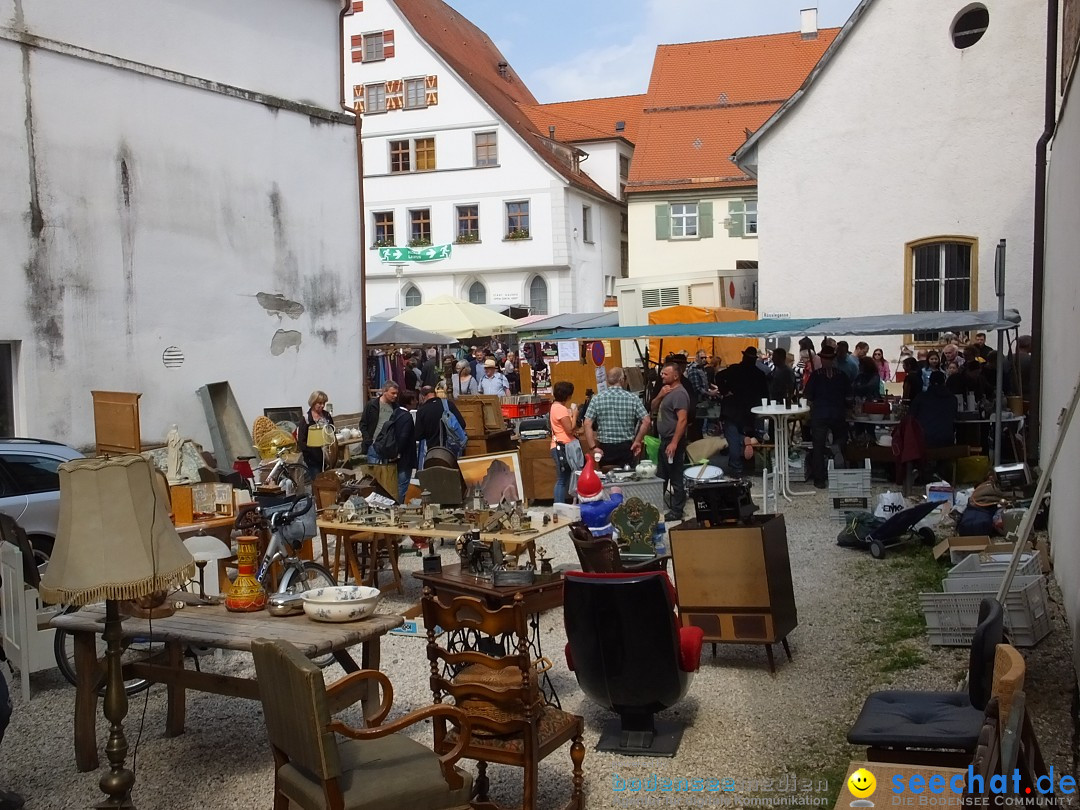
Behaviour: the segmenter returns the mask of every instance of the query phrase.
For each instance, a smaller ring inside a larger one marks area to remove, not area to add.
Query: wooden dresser
[[[683,626],[696,626],[704,629],[704,640],[713,643],[756,643],[765,645],[771,671],[775,671],[771,644],[780,642],[790,658],[786,637],[798,624],[783,514],[753,516],[747,523],[709,528],[699,527],[696,521],[688,521],[670,530],[670,547],[678,597],[680,618]]]
[[[518,450],[525,501],[530,502],[539,500],[548,501],[552,500],[556,476],[555,465],[550,453],[550,436],[537,439],[523,440],[518,443]]]

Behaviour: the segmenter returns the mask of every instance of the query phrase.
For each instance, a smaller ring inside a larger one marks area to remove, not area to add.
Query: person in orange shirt
[[[554,400],[549,416],[552,431],[551,452],[556,468],[556,480],[553,493],[554,503],[567,503],[570,480],[573,470],[566,456],[565,446],[574,441],[574,414],[569,402],[574,390],[573,384],[566,381],[556,382],[553,388],[553,396]]]

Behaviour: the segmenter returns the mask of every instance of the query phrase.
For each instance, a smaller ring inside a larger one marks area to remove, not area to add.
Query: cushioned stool
[[[988,597],[980,604],[979,621],[973,637],[970,654],[967,692],[880,691],[870,695],[846,738],[851,744],[867,746],[867,760],[961,767],[970,763],[977,744],[985,708],[991,696],[995,652],[1003,637],[1003,613],[1000,603]]]

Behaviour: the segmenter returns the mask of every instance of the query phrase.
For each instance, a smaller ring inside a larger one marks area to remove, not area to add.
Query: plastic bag
[[[875,517],[886,519],[907,508],[906,500],[901,492],[887,491],[878,496],[874,513]]]

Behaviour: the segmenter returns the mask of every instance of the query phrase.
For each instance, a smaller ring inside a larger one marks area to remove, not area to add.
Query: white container
[[[304,610],[308,617],[316,621],[329,622],[345,622],[361,620],[373,614],[381,597],[381,592],[376,588],[354,585],[326,587],[303,592]]]
[[[575,504],[569,504],[555,503],[553,506],[553,513],[558,516],[560,521],[574,522],[581,520],[580,507]]]

